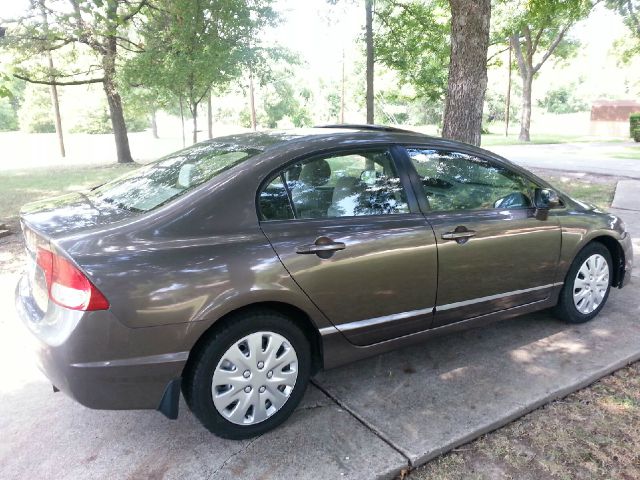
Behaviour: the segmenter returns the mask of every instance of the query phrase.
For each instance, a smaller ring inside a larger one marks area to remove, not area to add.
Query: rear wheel
[[[202,345],[198,348],[190,362],[183,384],[183,393],[190,408],[203,425],[213,433],[224,438],[239,439],[249,438],[263,433],[274,428],[286,420],[301,400],[309,380],[311,359],[309,343],[300,328],[288,318],[276,312],[262,311],[242,314],[230,319]]]
[[[586,246],[575,258],[567,275],[564,286],[560,294],[559,302],[554,311],[559,318],[570,323],[584,323],[595,317],[605,305],[610,291],[610,281],[612,273],[612,260],[609,250],[602,244],[595,242]]]

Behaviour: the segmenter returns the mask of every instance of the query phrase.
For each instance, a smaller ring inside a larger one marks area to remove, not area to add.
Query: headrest
[[[304,165],[300,174],[299,181],[306,184],[316,187],[324,185],[327,183],[331,175],[331,168],[329,164],[326,160],[322,159],[320,160],[313,161]]]

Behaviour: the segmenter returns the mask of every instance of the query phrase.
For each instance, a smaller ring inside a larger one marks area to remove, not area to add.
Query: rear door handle
[[[341,242],[332,242],[330,243],[317,243],[306,245],[298,246],[296,249],[296,253],[301,254],[314,254],[326,252],[332,252],[342,250],[344,250],[346,247],[345,243]]]

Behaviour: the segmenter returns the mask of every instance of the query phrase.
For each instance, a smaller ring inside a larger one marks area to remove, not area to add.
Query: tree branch
[[[509,50],[510,47],[508,45],[507,47],[500,50],[494,53],[490,56],[487,59],[487,64],[495,57]],[[496,44],[498,44],[497,42]]]
[[[130,20],[140,12],[142,8],[143,8],[148,4],[148,0],[144,0],[140,1],[137,7],[133,11],[121,18],[122,23],[128,22]]]
[[[554,52],[557,47],[564,37],[571,25],[569,24],[562,28],[562,29],[552,43],[548,50],[543,56],[539,63],[533,68],[533,73],[536,73],[542,66],[546,61]]]
[[[518,65],[519,70],[522,78],[524,78],[528,73],[527,65],[526,65],[520,43],[520,39],[516,34],[510,37],[511,46],[513,46]]]
[[[73,81],[61,82],[50,80],[37,80],[18,74],[13,74],[14,77],[25,81],[31,83],[36,84],[62,86],[81,85],[88,84],[103,83],[105,78],[100,78],[83,80]]]

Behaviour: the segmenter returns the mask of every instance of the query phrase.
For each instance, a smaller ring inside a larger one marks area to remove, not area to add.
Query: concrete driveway
[[[27,335],[13,315],[12,299],[17,273],[4,273],[0,275],[0,302],[4,314],[0,319],[0,474],[2,480],[31,478],[46,479],[124,478],[137,479],[184,478],[248,479],[291,478],[390,478],[409,465],[416,466],[447,450],[498,427],[556,397],[562,396],[640,357],[640,281],[636,281],[623,290],[612,290],[609,302],[595,322],[577,326],[564,325],[543,312],[444,337],[317,375],[300,407],[283,427],[250,441],[226,441],[208,434],[182,404],[179,420],[170,421],[153,411],[108,412],[87,410],[60,394],[53,394],[50,385],[33,366],[32,360],[23,345]],[[624,211],[623,215],[636,239],[640,239],[640,212]]]
[[[563,144],[491,146],[486,148],[526,168],[538,168],[621,176],[640,179],[640,161],[636,159],[628,159],[612,158],[611,155],[619,153],[632,146],[638,147],[638,143],[632,142],[610,142],[608,143],[571,143]]]

